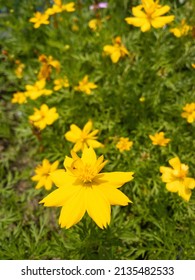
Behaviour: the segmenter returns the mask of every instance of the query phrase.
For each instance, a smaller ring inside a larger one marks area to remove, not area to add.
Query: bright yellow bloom
[[[38,79],[49,79],[51,74],[52,68],[52,67],[56,69],[57,72],[61,71],[60,70],[60,62],[57,60],[53,59],[53,57],[51,56],[47,56],[43,54],[39,56],[39,60],[41,63],[41,68],[38,74]]]
[[[45,79],[43,79],[38,81],[33,85],[26,85],[26,93],[25,91],[26,96],[33,100],[34,100],[43,95],[48,95],[52,94],[52,90],[49,90],[45,89],[46,82]]]
[[[121,41],[121,36],[120,38],[119,36],[114,39],[113,45],[108,45],[104,46],[103,50],[106,55],[109,55],[113,63],[117,63],[119,60],[121,58],[129,54],[128,50],[125,48]]]
[[[17,59],[15,63],[17,64],[16,70],[15,68],[15,73],[17,77],[17,78],[21,79],[23,76],[23,70],[25,67],[25,65],[18,60]]]
[[[97,88],[97,85],[95,83],[91,82],[88,81],[88,75],[85,75],[83,79],[84,80],[79,81],[79,85],[73,88],[77,91],[80,91],[85,93],[89,95],[90,93],[91,95],[91,89],[93,89]]]
[[[183,108],[184,112],[180,115],[184,118],[186,118],[188,123],[193,123],[195,120],[195,103],[188,103],[190,104],[186,104]]]
[[[49,24],[49,19],[48,21],[49,15],[40,13],[41,12],[36,12],[35,14],[34,12],[34,17],[29,19],[29,23],[30,22],[34,23],[34,28],[39,28],[41,24],[47,24],[45,25]]]
[[[34,112],[35,111],[33,115],[29,116],[29,119],[30,121],[33,125],[41,130],[42,130],[48,125],[50,125],[54,123],[59,117],[58,113],[56,112],[56,108],[54,107],[53,106],[50,110],[46,104],[43,104],[40,109],[34,108]]]
[[[159,132],[161,133],[157,133],[154,135],[149,135],[149,137],[152,141],[153,146],[154,145],[165,146],[172,140],[168,138],[165,138],[164,136],[164,132]]]
[[[140,27],[142,32],[145,32],[151,29],[151,26],[155,28],[161,28],[165,25],[173,21],[174,20],[174,16],[173,15],[169,16],[162,16],[165,14],[171,9],[168,5],[162,6],[157,3],[160,1],[146,0],[142,0],[142,4],[132,8],[132,12],[134,16],[135,17],[129,17],[125,18],[126,22],[137,27]]]
[[[39,202],[44,204],[44,206],[51,207],[51,206],[62,207],[59,219],[59,224],[67,229],[76,224],[81,220],[86,212],[95,222],[101,229],[105,228],[110,224],[111,212],[111,205],[118,205],[125,206],[132,201],[118,189],[124,184],[132,180],[133,172],[121,172],[99,173],[108,161],[104,161],[104,156],[97,157],[93,149],[91,147],[84,150],[81,158],[79,158],[75,152],[71,151],[72,158],[66,156],[64,163],[65,170],[61,169],[54,171],[50,175],[54,183],[58,188]]]
[[[88,22],[88,26],[89,26],[91,30],[92,28],[92,31],[95,31],[100,28],[101,24],[101,20],[99,19],[93,19]]]
[[[120,138],[117,144],[116,145],[116,146],[119,150],[121,152],[125,151],[129,151],[131,148],[133,144],[133,142],[128,140],[130,139],[127,137],[120,137]]]
[[[50,16],[51,15],[55,15],[53,14],[64,12],[62,11],[70,12],[74,12],[75,10],[75,3],[73,2],[71,2],[67,4],[62,4],[62,1],[60,0],[54,0],[54,4],[55,3],[52,7],[47,9],[45,12],[46,14]]]
[[[166,187],[168,191],[173,192],[178,192],[178,195],[182,197],[184,200],[189,201],[189,200],[191,196],[191,189],[195,188],[195,180],[192,178],[187,177],[187,175],[189,167],[186,165],[181,163],[179,158],[177,157],[170,159],[169,163],[172,167],[173,168],[161,166],[160,171],[162,174],[161,179],[162,177],[162,181],[166,183]]]
[[[192,26],[187,25],[184,19],[180,22],[182,23],[177,27],[170,29],[170,32],[174,34],[175,36],[179,38],[179,37],[184,36],[188,34],[191,29],[192,31]]]
[[[36,189],[40,189],[41,187],[45,187],[46,190],[50,190],[52,186],[52,181],[50,177],[50,173],[54,171],[58,168],[59,163],[60,162],[56,161],[52,164],[46,159],[45,158],[42,162],[42,165],[38,165],[35,170],[36,176],[35,174],[32,178],[31,176],[32,181],[38,181],[37,185],[35,187]]]
[[[103,147],[103,144],[102,144],[96,140],[97,138],[97,136],[96,136],[99,131],[97,129],[91,132],[93,124],[92,121],[88,121],[85,125],[83,129],[81,130],[77,125],[73,124],[70,127],[70,131],[69,131],[64,135],[67,140],[75,144],[73,148],[73,151],[78,152],[76,151],[82,150],[83,152],[84,148],[91,146],[92,148],[96,148]]]
[[[26,97],[25,93],[21,92],[17,92],[13,94],[13,97],[11,101],[13,103],[17,103],[22,104],[26,102]]]
[[[67,78],[68,77],[63,77],[65,78],[55,79],[54,81],[55,87],[54,85],[54,90],[57,91],[64,87],[66,88],[69,87],[69,82]]]

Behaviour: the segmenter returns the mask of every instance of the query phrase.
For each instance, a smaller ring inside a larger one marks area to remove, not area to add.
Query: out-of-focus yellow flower
[[[54,107],[53,106],[50,110],[46,104],[42,104],[44,105],[41,105],[40,110],[36,108],[34,108],[34,114],[30,116],[29,115],[29,120],[33,125],[41,130],[43,130],[47,125],[51,125],[54,122],[59,118],[59,114],[56,112],[56,108]]]
[[[56,207],[62,207],[59,219],[59,223],[61,227],[65,227],[67,229],[76,224],[81,220],[86,212],[102,230],[110,224],[111,214],[111,205],[118,205],[125,206],[131,202],[127,196],[117,189],[133,179],[133,172],[120,172],[100,173],[100,172],[108,161],[104,161],[103,155],[98,158],[97,157],[92,147],[84,149],[81,159],[75,152],[71,151],[72,158],[66,156],[64,163],[65,170],[61,169],[55,171],[51,173],[51,179],[58,188],[45,197],[40,203],[44,203],[44,206],[49,207],[53,206]]]
[[[22,104],[26,102],[26,94],[22,92],[17,92],[13,94],[13,97],[11,101],[13,103],[17,103]]]
[[[38,81],[33,85],[26,85],[26,93],[25,91],[26,96],[33,100],[34,100],[43,95],[50,95],[52,94],[52,90],[45,89],[46,82],[45,79],[42,79]]]
[[[97,136],[96,136],[99,131],[97,129],[91,132],[93,124],[92,121],[88,121],[85,125],[83,129],[81,130],[77,125],[73,124],[70,127],[70,131],[69,131],[64,135],[67,140],[73,143],[75,143],[73,150],[76,152],[80,150],[84,151],[84,148],[91,146],[92,148],[96,148],[103,147],[103,144],[102,144],[96,140],[97,138]]]
[[[172,168],[168,167],[161,166],[160,169],[161,174],[162,172],[162,181],[166,183],[166,187],[168,191],[173,192],[178,192],[178,195],[182,197],[185,201],[189,201],[192,192],[191,191],[195,186],[195,180],[192,178],[187,177],[187,175],[189,167],[186,165],[181,163],[179,158],[177,157],[176,157],[169,160],[169,164],[170,164]]]
[[[139,99],[139,101],[143,103],[144,101],[145,103],[145,97],[143,96],[142,95]]]
[[[170,10],[170,7],[167,5],[164,6],[160,5],[158,0],[157,1],[149,0],[141,0],[142,4],[132,8],[132,12],[134,16],[135,17],[129,17],[125,18],[125,21],[129,24],[133,25],[137,27],[140,27],[142,32],[145,32],[151,29],[151,26],[155,28],[161,28],[165,25],[173,21],[174,20],[174,16],[173,15],[169,16],[162,16],[165,14]]]
[[[174,34],[175,36],[179,38],[179,37],[184,36],[188,34],[191,29],[192,31],[192,26],[187,25],[185,19],[183,19],[178,27],[177,27],[170,29],[170,32]]]
[[[15,70],[15,75],[16,73],[17,78],[21,79],[23,76],[23,70],[25,67],[25,66],[23,63],[22,64],[20,60],[16,60],[15,62],[17,66]]]
[[[192,63],[191,65],[195,70],[195,63]]]
[[[91,95],[91,90],[97,88],[97,85],[95,83],[87,81],[89,80],[89,79],[88,75],[85,75],[83,79],[84,80],[79,81],[79,85],[73,88],[77,91],[80,91],[85,93],[89,95],[90,93]]]
[[[184,118],[186,118],[188,123],[193,123],[195,120],[195,103],[190,103],[186,104],[183,108],[183,110],[184,112],[180,115]]]
[[[49,79],[52,71],[52,67],[56,69],[57,72],[61,71],[60,70],[60,62],[57,60],[53,59],[53,57],[51,56],[47,56],[43,54],[39,56],[39,61],[41,62],[41,66],[40,70],[38,74],[38,79]]]
[[[165,138],[164,136],[164,132],[159,132],[161,133],[157,133],[154,135],[149,135],[149,137],[152,141],[153,146],[154,145],[165,146],[172,140],[168,138]]]
[[[89,21],[88,24],[89,28],[94,31],[98,30],[100,28],[101,24],[102,24],[101,19],[93,19]]]
[[[54,0],[54,5],[50,8],[48,8],[45,12],[46,14],[50,16],[56,14],[56,13],[60,13],[64,11],[69,12],[74,12],[75,10],[75,4],[76,3],[72,2],[65,4],[63,4],[61,0]]]
[[[127,55],[129,55],[129,53],[128,51],[122,43],[121,40],[121,36],[120,38],[119,36],[115,38],[113,42],[113,45],[105,45],[103,49],[104,53],[107,55],[109,55],[113,63],[117,63],[119,60],[121,58]]]
[[[31,176],[32,181],[38,181],[37,185],[35,187],[36,189],[40,189],[41,187],[45,187],[46,190],[50,190],[52,187],[52,181],[50,177],[50,173],[55,171],[58,167],[59,163],[59,161],[55,161],[52,165],[47,159],[45,159],[42,161],[42,165],[38,165],[35,170],[36,176],[35,174],[32,178]]]
[[[120,137],[119,141],[117,142],[116,146],[119,150],[121,152],[125,151],[129,151],[131,148],[133,144],[133,142],[128,140],[130,139],[127,137]]]
[[[65,78],[55,79],[54,82],[55,87],[54,85],[54,90],[57,91],[64,87],[66,88],[69,87],[69,82],[67,77],[63,77]]]
[[[34,13],[34,17],[29,19],[29,23],[30,22],[34,23],[34,28],[38,28],[41,26],[39,25],[45,24],[45,25],[49,24],[49,19],[48,21],[49,16],[48,14],[42,13],[41,13],[37,11],[38,12]]]

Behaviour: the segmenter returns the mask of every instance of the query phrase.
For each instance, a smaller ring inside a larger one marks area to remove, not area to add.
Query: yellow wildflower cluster
[[[186,20],[184,18],[179,25],[177,27],[173,28],[170,29],[170,32],[174,34],[174,36],[178,37],[178,38],[186,35],[192,30],[192,26],[186,24]]]
[[[37,11],[38,12],[34,13],[34,17],[30,18],[29,21],[29,22],[34,23],[34,28],[39,28],[42,24],[47,25],[51,22],[49,22],[49,17],[55,14],[60,13],[65,11],[66,12],[74,12],[75,10],[75,4],[76,3],[72,2],[65,4],[63,4],[61,0],[54,0],[54,3],[52,7],[47,9],[44,13],[41,13]]]

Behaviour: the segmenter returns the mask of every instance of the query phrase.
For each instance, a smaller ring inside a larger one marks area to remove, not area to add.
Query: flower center
[[[173,170],[173,175],[178,178],[183,179],[185,178],[188,172],[188,166],[184,164],[181,164],[181,166],[180,170]]]

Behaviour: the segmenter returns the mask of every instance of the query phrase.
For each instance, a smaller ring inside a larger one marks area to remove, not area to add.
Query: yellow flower
[[[149,137],[152,141],[153,146],[154,145],[165,146],[172,140],[168,138],[164,138],[164,132],[159,132],[161,133],[157,133],[154,135],[149,135]]]
[[[79,81],[79,85],[74,88],[75,90],[83,92],[89,95],[90,93],[91,95],[91,89],[93,89],[97,88],[97,85],[92,82],[89,82],[88,79],[88,75],[85,75],[83,79],[84,80]]]
[[[97,138],[97,136],[96,136],[99,131],[97,129],[91,132],[93,124],[92,121],[88,121],[85,125],[83,129],[81,130],[77,125],[73,124],[70,127],[70,131],[69,131],[64,135],[67,140],[75,144],[73,148],[73,151],[78,152],[76,151],[82,150],[83,152],[84,148],[91,146],[92,148],[96,148],[103,147],[103,144],[102,144],[96,140]]]
[[[168,5],[162,6],[157,3],[160,1],[146,0],[142,0],[142,4],[132,8],[132,12],[134,16],[135,17],[129,17],[125,18],[126,22],[137,27],[140,27],[142,32],[146,32],[146,31],[150,30],[151,26],[155,28],[161,28],[166,24],[170,23],[174,20],[174,16],[173,15],[169,16],[162,16],[165,14],[171,9]]]
[[[182,23],[177,27],[170,29],[170,32],[174,34],[175,36],[179,38],[179,37],[187,35],[192,28],[192,26],[187,25],[184,19],[180,22]]]
[[[38,74],[38,79],[49,79],[51,74],[52,68],[52,67],[56,69],[57,72],[61,71],[60,70],[60,62],[57,60],[53,59],[53,57],[51,56],[47,56],[43,54],[39,56],[39,60],[41,63],[41,68]]]
[[[26,102],[26,97],[25,93],[21,92],[17,92],[13,94],[13,97],[11,101],[13,103],[17,103],[22,104]]]
[[[162,174],[161,179],[162,177],[162,181],[166,183],[166,187],[168,191],[173,192],[178,192],[178,195],[182,197],[184,200],[189,201],[189,200],[191,196],[191,189],[195,188],[195,180],[192,178],[187,177],[187,175],[189,167],[186,165],[181,163],[179,158],[177,157],[176,157],[169,160],[169,163],[172,167],[173,168],[161,166],[160,171]]]
[[[21,79],[23,75],[23,70],[25,67],[25,65],[18,60],[15,61],[15,62],[17,65],[16,70],[15,68],[15,73],[17,77],[17,78]]]
[[[128,140],[130,139],[128,137],[124,138],[126,137],[120,137],[120,138],[117,144],[116,145],[116,146],[119,150],[121,152],[125,151],[129,151],[131,148],[133,144],[133,142]]]
[[[33,125],[41,130],[42,130],[48,125],[50,125],[54,123],[59,117],[58,113],[56,112],[56,108],[54,107],[50,109],[48,107],[46,104],[43,104],[40,109],[34,108],[34,112],[35,111],[33,115],[29,116],[29,119],[30,121]]]
[[[91,31],[96,31],[101,25],[101,20],[99,19],[93,19],[89,21],[88,25],[90,28],[91,29],[93,30]]]
[[[46,14],[50,16],[51,15],[55,15],[53,14],[64,12],[62,11],[70,12],[74,12],[75,10],[75,3],[73,2],[69,2],[71,3],[65,4],[63,5],[61,0],[54,0],[54,4],[55,3],[52,7],[47,9],[45,12]]]
[[[67,78],[68,77],[63,77],[65,78],[62,78],[54,80],[54,85],[55,83],[54,89],[55,91],[59,90],[63,87],[67,88],[68,86],[69,88],[69,82]]]
[[[41,96],[42,95],[48,95],[52,94],[52,90],[49,90],[45,89],[45,83],[46,85],[45,79],[42,79],[38,81],[33,85],[26,85],[26,93],[25,91],[26,96],[33,100],[34,100]]]
[[[42,165],[38,165],[35,170],[36,176],[35,174],[32,178],[31,176],[32,181],[38,181],[37,185],[35,187],[36,189],[40,189],[41,187],[45,187],[46,190],[50,190],[52,186],[52,181],[50,177],[50,173],[54,171],[58,168],[59,163],[60,162],[56,161],[52,164],[46,159],[45,158],[42,162]]]
[[[195,70],[195,63],[192,63],[191,65]]]
[[[76,224],[81,220],[86,212],[95,222],[101,229],[105,228],[110,224],[111,212],[111,205],[118,205],[125,206],[132,201],[118,189],[124,184],[132,180],[133,172],[121,172],[99,173],[108,161],[104,161],[104,156],[97,157],[93,149],[91,147],[84,150],[81,158],[79,158],[75,152],[71,151],[72,158],[66,156],[64,163],[65,170],[61,169],[54,171],[50,175],[54,183],[58,188],[39,202],[44,204],[44,206],[49,207],[53,206],[58,207],[62,207],[59,219],[59,224],[67,229]]]
[[[121,42],[121,38],[119,36],[114,39],[113,45],[108,45],[104,46],[103,50],[106,55],[109,55],[113,63],[117,63],[119,60],[121,58],[127,55],[129,55],[129,53],[128,51]]]
[[[48,21],[49,15],[43,13],[43,14],[39,12],[35,12],[37,13],[34,13],[34,17],[29,19],[29,23],[30,22],[34,23],[34,28],[39,28],[41,24],[47,24],[45,25],[49,24],[49,19]]]
[[[195,103],[190,103],[186,104],[183,108],[184,112],[180,115],[184,118],[186,118],[188,123],[193,123],[195,119]]]

